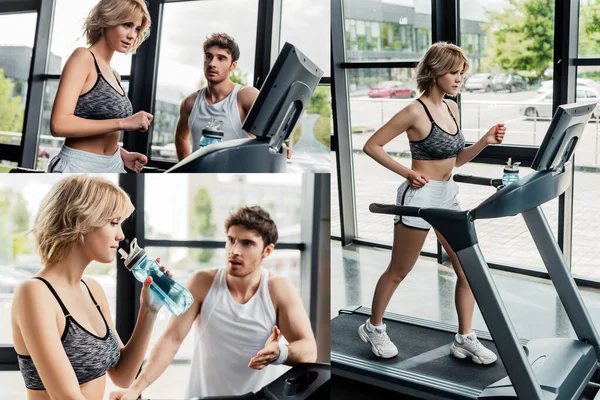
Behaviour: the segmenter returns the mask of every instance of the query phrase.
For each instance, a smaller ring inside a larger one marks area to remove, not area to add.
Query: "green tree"
[[[586,3],[582,3],[581,8],[579,24],[579,37],[578,50],[579,56],[595,56],[599,54],[600,42],[600,0],[594,0]]]
[[[206,238],[213,238],[216,231],[216,227],[212,222],[212,201],[206,188],[200,188],[196,193],[194,197],[194,206],[191,223],[193,232],[200,234],[201,237]],[[192,253],[194,258],[201,263],[206,263],[212,259],[214,255],[214,249],[193,249]]]
[[[486,11],[490,23],[484,24],[489,40],[487,64],[491,66],[497,66],[506,71],[516,71],[534,78],[540,78],[546,69],[551,66],[553,58],[554,20],[554,1],[548,0],[509,0],[507,7],[500,12]]]
[[[19,132],[22,130],[24,114],[23,108],[21,104],[21,96],[13,96],[14,83],[4,75],[4,70],[0,68],[0,131]]]

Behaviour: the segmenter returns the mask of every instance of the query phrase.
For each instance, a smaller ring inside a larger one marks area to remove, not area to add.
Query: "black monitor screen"
[[[542,143],[533,161],[531,168],[538,171],[553,170],[564,165],[571,157],[580,138],[597,103],[574,104],[560,105],[557,109]]]
[[[283,142],[289,137],[321,78],[324,72],[294,46],[289,43],[285,43],[276,61],[268,75],[253,106],[250,111],[243,125],[243,130],[262,139],[271,141],[271,147],[279,151]]]

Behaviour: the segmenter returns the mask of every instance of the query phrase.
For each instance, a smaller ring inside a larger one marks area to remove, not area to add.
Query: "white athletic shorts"
[[[417,189],[411,187],[410,183],[407,179],[402,185],[400,185],[397,192],[396,205],[424,208],[441,208],[453,210],[461,210],[457,197],[458,193],[458,184],[452,180],[444,181],[431,180],[421,188]],[[406,226],[418,229],[429,230],[432,226],[420,217],[395,216],[394,220],[394,224],[401,223]]]
[[[120,153],[120,148],[118,147],[116,152],[111,155],[102,155],[76,149],[63,145],[59,153],[50,161],[47,172],[78,173],[84,172],[97,173],[125,173],[124,165]]]

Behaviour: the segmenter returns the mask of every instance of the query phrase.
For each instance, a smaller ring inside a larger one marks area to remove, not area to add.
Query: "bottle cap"
[[[224,132],[208,128],[204,128],[202,131],[202,136],[204,136],[213,138],[218,139],[222,139],[224,135]]]
[[[145,254],[145,250],[138,246],[137,242],[137,238],[134,238],[130,244],[130,250],[129,254],[123,249],[119,247],[119,253],[124,260],[125,267],[130,271],[135,265]]]
[[[522,162],[518,162],[512,163],[512,158],[509,158],[505,167],[504,165],[504,172],[513,173],[518,173],[519,171],[519,166],[521,163]]]

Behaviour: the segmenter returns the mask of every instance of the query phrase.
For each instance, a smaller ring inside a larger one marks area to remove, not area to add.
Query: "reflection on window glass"
[[[539,145],[549,125],[553,96],[546,96],[552,89],[552,74],[554,27],[554,3],[512,2],[508,0],[491,2],[462,1],[460,9],[461,35],[461,46],[470,61],[470,69],[464,77],[461,101],[461,127],[467,141],[476,141],[496,123],[506,123],[507,133],[503,143],[511,145]]]
[[[42,267],[39,257],[36,251],[33,234],[25,234],[31,227],[41,201],[55,183],[59,181],[64,176],[37,174],[28,174],[26,180],[21,176],[7,173],[0,182],[0,299],[2,303],[0,307],[0,327],[10,327],[10,312],[14,293],[19,285],[36,274]],[[93,262],[85,270],[85,276],[95,279],[102,285],[107,296],[112,314],[114,319],[116,310],[115,302],[116,294],[116,262],[105,264]],[[0,329],[0,345],[12,343],[12,335],[10,329]],[[116,184],[119,175],[101,175]]]
[[[37,17],[37,13],[27,13],[25,14],[18,14],[0,15],[0,144],[6,144],[19,145],[21,141],[28,88],[28,83]]]
[[[280,47],[289,42],[297,47],[317,65],[324,71],[324,76],[328,78],[331,74],[330,67],[330,2],[319,0],[307,0],[303,1],[287,0],[283,0],[281,14],[281,24]],[[314,43],[319,43],[318,47]]]
[[[177,240],[225,240],[224,222],[229,213],[241,206],[250,205],[259,205],[268,211],[278,228],[279,242],[298,242],[300,238],[300,227],[302,208],[302,174],[248,174],[244,175],[222,174],[196,174],[182,175],[174,176],[148,175],[145,179],[145,207],[146,217],[145,230],[147,238]],[[169,196],[173,193],[178,196]]]
[[[55,97],[58,89],[59,80],[49,80],[45,82],[44,95],[42,105],[41,119],[38,144],[36,169],[42,170],[46,170],[51,159],[59,153],[64,141],[64,137],[52,137],[50,129],[50,119]],[[127,94],[130,86],[128,81],[121,81],[121,85]]]
[[[331,176],[331,193],[330,197],[331,207],[331,226],[330,228],[331,236],[341,237],[341,223],[340,219],[339,196],[337,178],[338,178],[337,171],[336,157],[336,153],[331,152],[331,169],[332,167],[330,178]]]
[[[418,60],[425,52],[431,43],[431,2],[427,1],[408,2],[408,5],[393,1],[344,0],[346,55],[347,61],[378,61],[401,60]]]
[[[591,0],[584,0],[580,2],[579,23],[578,54],[579,57],[596,57],[600,56],[600,51],[599,47],[600,39],[600,5],[597,1]]]
[[[161,33],[160,54],[158,65],[158,74],[151,158],[177,161],[174,139],[180,104],[186,96],[206,86],[203,69],[204,55],[202,44],[207,37],[216,32],[224,32],[233,37],[239,46],[240,56],[237,66],[231,76],[232,81],[245,85],[252,85],[255,53],[258,0],[211,0],[174,3],[165,4],[163,10],[163,25]],[[227,10],[227,18],[214,18],[223,14],[223,10]]]
[[[50,51],[47,69],[47,74],[60,74],[67,60],[76,48],[81,47],[89,47],[84,36],[83,26],[84,22],[90,11],[98,2],[98,0],[56,0],[54,19],[50,42]],[[130,75],[132,55],[115,52],[110,65],[121,75]]]

